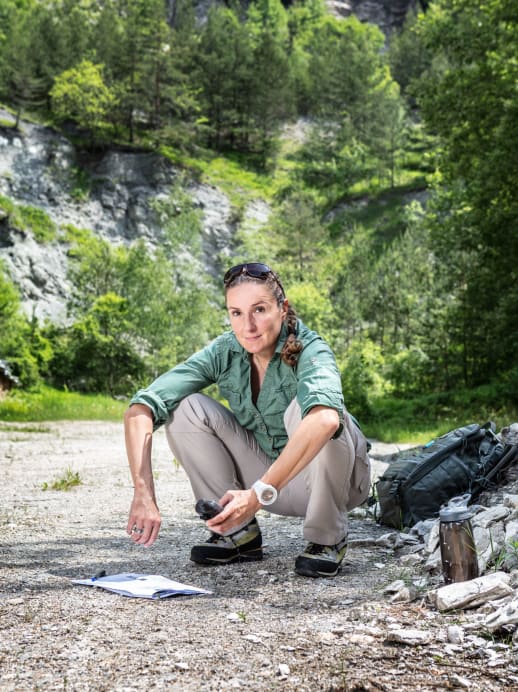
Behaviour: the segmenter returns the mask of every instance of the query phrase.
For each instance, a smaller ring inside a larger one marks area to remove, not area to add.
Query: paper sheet
[[[159,575],[151,575],[131,573],[122,573],[103,577],[84,579],[73,579],[71,583],[82,585],[99,587],[124,596],[140,598],[157,599],[179,595],[211,594],[212,592],[175,581]]]

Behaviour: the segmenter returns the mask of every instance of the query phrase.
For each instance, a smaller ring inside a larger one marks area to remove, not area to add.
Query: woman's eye
[[[234,310],[230,312],[230,316],[233,317],[238,317],[240,314],[240,312],[236,310]]]
[[[255,311],[261,313],[265,312],[265,310],[264,306],[257,306]]]

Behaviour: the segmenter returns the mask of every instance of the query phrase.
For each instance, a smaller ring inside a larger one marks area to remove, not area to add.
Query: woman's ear
[[[289,303],[288,299],[284,299],[282,306],[282,319],[284,319],[287,317],[288,313]]]

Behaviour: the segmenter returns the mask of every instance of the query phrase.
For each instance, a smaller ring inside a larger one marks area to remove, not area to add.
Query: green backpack
[[[439,509],[453,497],[467,493],[471,495],[470,503],[484,490],[495,487],[502,476],[502,472],[518,458],[518,445],[504,445],[496,435],[494,422],[483,425],[472,424],[453,430],[421,447],[400,453],[389,465],[375,485],[379,509],[377,520],[381,523],[401,530],[425,519],[438,517]]]

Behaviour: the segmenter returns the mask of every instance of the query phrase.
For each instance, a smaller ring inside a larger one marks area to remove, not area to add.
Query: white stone
[[[431,554],[436,551],[439,545],[439,521],[436,521],[432,527],[426,541],[425,545],[425,549],[426,553]]]
[[[405,586],[402,588],[390,598],[390,602],[393,603],[411,602],[415,598],[417,593],[415,589],[411,587]]]
[[[256,635],[252,634],[246,634],[248,635],[244,635],[244,639],[245,639],[253,643],[259,644],[263,643],[261,638]]]
[[[487,528],[496,522],[506,518],[510,512],[509,508],[502,505],[496,505],[476,514],[472,520],[473,527],[479,526],[477,527]]]
[[[421,555],[417,553],[409,553],[400,557],[400,562],[408,567],[414,567],[422,562],[423,559]]]
[[[385,534],[384,534],[377,539],[375,543],[379,546],[391,548],[395,546],[397,538],[397,532],[390,532]]]
[[[405,582],[401,579],[393,582],[386,586],[383,590],[384,593],[396,593],[405,587]]]
[[[518,624],[518,598],[517,598],[501,607],[495,612],[488,616],[485,621],[485,627],[491,632],[497,631],[497,630],[506,625],[511,625]]]
[[[503,505],[511,509],[518,509],[518,494],[504,494],[503,499]]]
[[[463,688],[467,689],[471,688],[473,683],[468,679],[455,673],[451,673],[449,676],[449,680],[457,686]]]
[[[510,576],[503,572],[495,572],[469,581],[454,583],[441,587],[431,594],[432,599],[439,610],[443,611],[455,609],[470,608],[476,607],[490,600],[512,594],[514,590],[509,586]]]
[[[426,561],[425,566],[426,569],[431,572],[435,572],[440,569],[442,564],[441,557],[440,548],[438,548],[431,554],[430,554]]]
[[[428,631],[408,628],[410,629],[396,629],[392,630],[387,633],[386,641],[391,642],[395,642],[410,645],[416,645],[425,644],[431,641],[431,633]]]
[[[281,663],[280,663],[278,667],[278,674],[281,676],[289,676],[290,674],[290,668],[287,664]]]
[[[509,426],[504,427],[501,432],[501,436],[503,441],[507,444],[518,444],[518,423],[514,422]]]
[[[448,641],[452,644],[461,644],[464,639],[464,631],[463,627],[456,625],[450,625],[447,629],[447,637]]]

